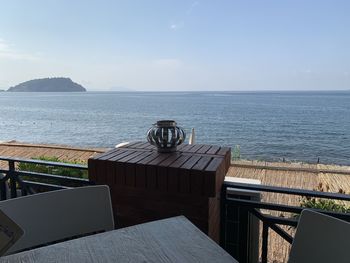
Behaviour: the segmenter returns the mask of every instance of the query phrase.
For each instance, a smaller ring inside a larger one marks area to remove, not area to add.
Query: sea
[[[146,140],[146,132],[157,120],[174,119],[186,132],[188,137],[194,127],[196,143],[231,146],[236,158],[266,161],[283,161],[350,165],[350,91],[328,91],[298,92],[286,91],[284,92],[95,92],[73,93],[20,93],[0,92],[0,141],[16,140],[21,142],[68,145],[82,147],[113,147],[121,142]]]

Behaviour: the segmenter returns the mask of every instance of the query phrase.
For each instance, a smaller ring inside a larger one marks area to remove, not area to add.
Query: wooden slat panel
[[[145,165],[140,164],[135,166],[135,186],[138,188],[145,188],[146,186],[146,169]]]
[[[225,156],[227,152],[231,150],[231,148],[227,147],[221,147],[220,150],[215,154]]]
[[[161,191],[168,191],[168,183],[169,185],[168,178],[169,174],[168,173],[168,169],[167,167],[171,165],[173,163],[178,159],[180,158],[181,154],[177,152],[173,154],[172,154],[167,158],[157,165],[157,175],[158,189]],[[172,183],[174,187],[170,189],[172,190],[171,191],[175,192],[177,187],[177,182],[171,182],[173,181],[169,182]]]
[[[152,161],[158,157],[158,153],[152,153],[152,154],[145,158],[137,162],[139,164],[147,164]]]
[[[144,152],[137,151],[135,152],[134,152],[118,160],[118,162],[127,162],[135,157],[136,157],[142,154]]]
[[[135,144],[129,147],[129,148],[138,149],[143,149],[143,146],[147,143],[143,142],[139,142]]]
[[[181,152],[187,152],[189,150],[193,147],[195,146],[193,145],[187,145],[189,144],[185,145],[181,148]]]
[[[148,165],[146,167],[146,185],[147,189],[151,190],[155,190],[157,187],[157,167]]]
[[[127,144],[123,146],[119,147],[120,148],[131,148],[132,146],[141,143],[138,141],[133,141],[135,142],[130,142]]]
[[[203,147],[201,147],[198,151],[197,149],[196,153],[202,153],[203,154],[207,152],[211,147],[210,145],[203,145]]]
[[[125,176],[125,164],[117,162],[114,163],[115,169],[115,184],[119,186],[124,186],[125,184],[126,179]]]
[[[199,149],[203,147],[203,145],[199,144],[195,144],[197,145],[194,145],[191,149],[187,150],[187,152],[192,153],[196,153]]]
[[[216,154],[220,149],[220,147],[218,146],[211,146],[211,148],[205,153],[210,154]]]
[[[140,144],[138,144],[136,148],[139,149],[144,149],[148,147],[149,145],[149,143],[147,142],[143,142]]]
[[[181,176],[183,176],[179,170],[179,169],[170,167],[169,169],[168,167],[168,172],[167,177],[168,181],[168,192],[171,193],[175,193],[179,192],[179,185]]]
[[[168,166],[175,162],[181,155],[181,154],[177,152],[172,154],[171,155],[160,163],[157,165],[166,167]]]
[[[134,153],[136,151],[132,150],[127,150],[123,149],[123,150],[117,153],[119,154],[114,156],[110,158],[109,157],[109,161],[118,161],[123,158],[129,155]]]
[[[224,170],[225,166],[225,163],[223,162],[223,158],[213,158],[209,164],[205,169],[206,175],[204,178],[204,189],[205,189],[204,193],[209,195],[210,196],[215,196],[218,191],[219,193],[221,186],[221,185],[224,180],[225,174]]]
[[[190,169],[203,157],[199,156],[193,155],[195,156],[191,156],[188,160],[188,161],[184,163],[181,167],[183,169]]]
[[[157,165],[163,161],[171,156],[173,154],[163,153],[162,154],[158,154],[156,158],[148,163],[148,165]]]
[[[159,191],[163,192],[167,192],[168,188],[168,171],[167,167],[163,166],[157,166],[157,179],[158,187]]]
[[[134,164],[142,160],[142,159],[146,159],[145,158],[150,156],[153,153],[151,152],[142,152],[141,154],[127,161],[127,163],[131,163]]]
[[[203,191],[204,183],[204,174],[202,171],[196,170],[191,170],[190,173],[190,186],[191,184],[190,190],[191,194],[196,195],[201,195],[205,192]]]
[[[113,156],[117,155],[120,150],[118,149],[114,149],[101,155],[97,157],[92,158],[94,159],[99,160],[106,160]]]
[[[205,156],[201,158],[192,168],[192,169],[197,170],[203,171],[201,170],[203,170],[208,166],[212,159],[212,157],[207,157]]]
[[[169,167],[176,168],[178,168],[182,166],[187,160],[191,158],[191,156],[189,155],[181,155],[176,161],[169,165]]]
[[[129,163],[125,163],[125,185],[131,187],[135,187],[136,185],[136,168],[134,164]]]

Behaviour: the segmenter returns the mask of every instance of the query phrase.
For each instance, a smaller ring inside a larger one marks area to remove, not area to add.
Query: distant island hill
[[[70,78],[59,77],[56,77],[52,78],[47,78],[30,80],[19,84],[15,86],[11,87],[6,91],[10,92],[86,92],[86,89],[81,85],[72,81]]]

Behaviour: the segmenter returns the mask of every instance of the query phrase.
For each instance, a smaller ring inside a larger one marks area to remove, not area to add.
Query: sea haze
[[[174,119],[189,133],[192,127],[196,129],[196,143],[224,145],[232,146],[240,145],[241,159],[280,160],[314,162],[319,158],[321,163],[350,164],[350,92],[174,92],[170,93],[108,92],[64,93],[15,93],[1,92],[0,97],[0,141],[16,140],[33,143],[50,143],[89,147],[112,147],[121,142],[127,141],[144,140],[148,128],[156,121],[162,119]]]

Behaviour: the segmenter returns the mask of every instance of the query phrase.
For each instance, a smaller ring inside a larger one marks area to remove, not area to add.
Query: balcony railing
[[[1,166],[7,166],[8,168],[0,168],[0,173],[2,176],[0,179],[0,199],[3,200],[7,199],[8,197],[13,198],[18,197],[19,191],[21,195],[33,194],[37,192],[72,188],[91,184],[88,179],[57,175],[54,174],[54,168],[63,168],[87,171],[87,166],[83,165],[43,161],[39,160],[1,157],[0,155],[0,160],[5,164]],[[33,164],[35,165],[49,167],[53,168],[51,174],[47,173],[41,173],[30,171],[19,170],[17,165],[21,163]]]
[[[229,182],[225,182],[222,187],[221,194],[221,222],[220,245],[235,257],[240,262],[252,262],[252,236],[255,232],[255,243],[259,245],[258,260],[264,263],[268,262],[268,258],[271,240],[271,235],[272,231],[282,238],[288,243],[292,244],[294,229],[298,223],[298,216],[301,212],[305,208],[297,205],[292,205],[281,202],[266,202],[264,197],[269,194],[273,194],[343,201],[350,201],[350,195],[289,188]],[[14,198],[20,195],[33,194],[37,192],[48,191],[83,186],[92,184],[88,179],[57,175],[54,174],[56,168],[65,168],[69,169],[87,171],[88,167],[84,165],[62,163],[28,159],[0,157],[2,163],[1,167],[7,166],[7,168],[0,168],[0,197],[2,201],[8,198]],[[18,166],[22,163],[33,164],[48,167],[52,167],[52,173],[41,173],[30,171],[20,170]],[[262,200],[252,199],[246,196],[231,194],[230,189],[232,188],[242,191],[252,191],[263,195]],[[350,213],[342,213],[313,209],[315,210],[350,222]],[[251,223],[254,219],[258,225],[257,230],[253,231]]]
[[[268,262],[269,247],[269,234],[273,231],[291,245],[293,241],[293,229],[298,225],[298,216],[305,207],[284,204],[253,200],[244,196],[230,195],[228,189],[232,188],[241,190],[252,191],[265,194],[279,194],[309,198],[319,198],[333,200],[350,201],[350,195],[335,193],[330,193],[317,191],[296,189],[290,188],[229,182],[225,182],[222,187],[221,200],[221,246],[233,255],[240,262],[251,262],[251,240],[252,230],[249,224],[252,219],[257,220],[262,229],[258,230],[259,235],[258,240],[261,246],[260,251],[258,256],[262,263]],[[350,213],[341,213],[316,209],[311,209],[346,221],[350,221]],[[235,224],[239,224],[238,227],[231,226]],[[236,239],[231,237],[237,237]]]

